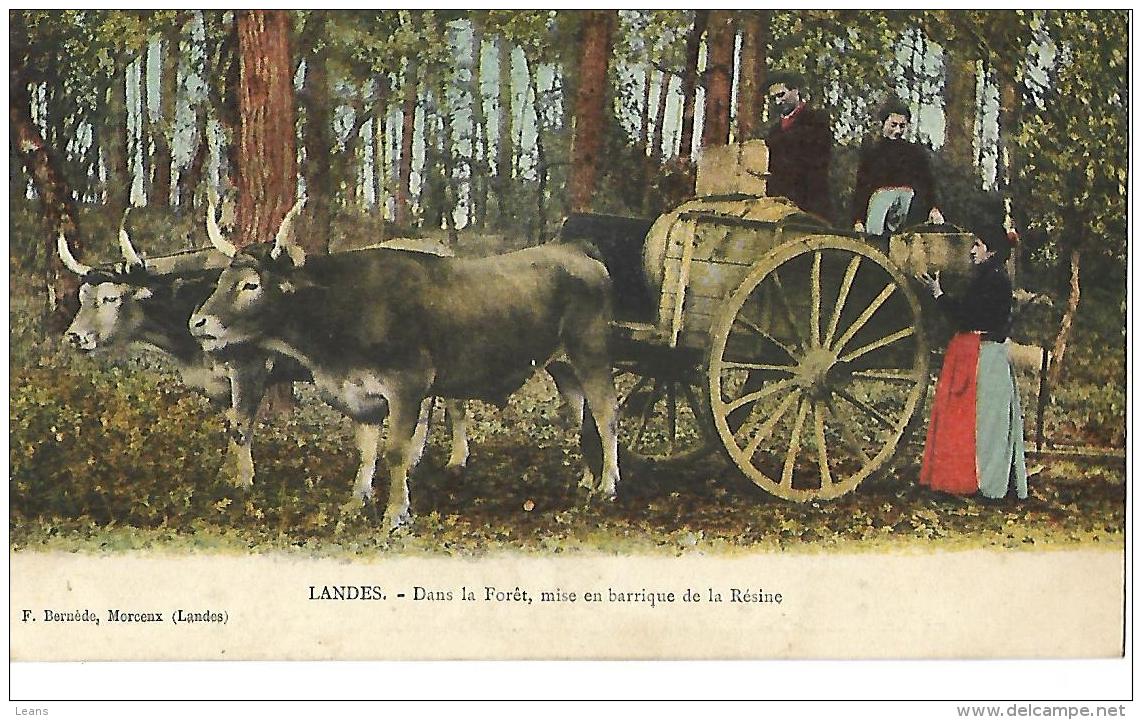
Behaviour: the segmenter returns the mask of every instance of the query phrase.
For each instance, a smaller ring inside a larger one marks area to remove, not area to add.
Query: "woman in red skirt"
[[[991,499],[1005,498],[1013,486],[1018,498],[1027,498],[1027,477],[1024,452],[1022,415],[1014,372],[1008,354],[1007,336],[1011,321],[1012,287],[1005,266],[1011,247],[1007,237],[1001,235],[983,240],[977,238],[969,251],[974,270],[969,284],[962,297],[951,297],[940,288],[939,275],[921,277],[957,331],[948,346],[936,390],[921,469],[920,484],[935,490],[962,495],[980,494]]]

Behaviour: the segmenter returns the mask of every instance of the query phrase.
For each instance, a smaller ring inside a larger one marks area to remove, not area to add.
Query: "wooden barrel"
[[[786,199],[740,195],[698,197],[659,217],[648,232],[643,250],[644,271],[651,288],[659,297],[657,326],[665,332],[671,346],[700,347],[706,345],[708,329],[717,306],[731,294],[755,262],[779,244],[807,235],[822,232],[826,227],[821,220],[802,211]]]

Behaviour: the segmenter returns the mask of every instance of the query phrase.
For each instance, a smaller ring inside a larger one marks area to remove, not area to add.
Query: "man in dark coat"
[[[904,137],[911,119],[911,111],[901,103],[894,101],[885,105],[878,114],[880,133],[876,140],[867,141],[861,148],[853,201],[853,227],[859,232],[883,235],[926,220],[934,224],[942,224],[944,219],[937,206],[928,153],[920,144],[907,141]]]
[[[801,78],[791,73],[775,73],[770,76],[767,94],[774,106],[778,120],[767,129],[764,135],[769,151],[769,173],[767,181],[767,195],[785,197],[802,209],[827,220],[832,221],[832,207],[829,189],[829,175],[833,139],[828,117],[824,112],[810,107],[802,92],[804,84]]]

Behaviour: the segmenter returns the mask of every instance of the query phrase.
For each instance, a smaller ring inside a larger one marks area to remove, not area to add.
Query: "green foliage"
[[[1079,247],[1125,260],[1129,114],[1128,95],[1128,16],[1121,11],[1069,11],[1044,13],[1041,20],[1044,53],[1049,48],[1055,52],[1049,83],[1038,87],[1040,105],[1024,120],[1018,142],[1026,157],[1026,181],[1034,190],[1028,195],[1029,212],[1035,223],[1049,229],[1059,229],[1058,240],[1066,247]]]

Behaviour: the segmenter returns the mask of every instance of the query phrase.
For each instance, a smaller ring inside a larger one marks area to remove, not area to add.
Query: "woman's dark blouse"
[[[956,330],[961,332],[984,331],[983,341],[1005,342],[1010,329],[1012,298],[1012,286],[1006,270],[1005,263],[993,257],[973,268],[973,275],[962,297],[952,297],[946,293],[937,298],[937,304],[954,325]]]

